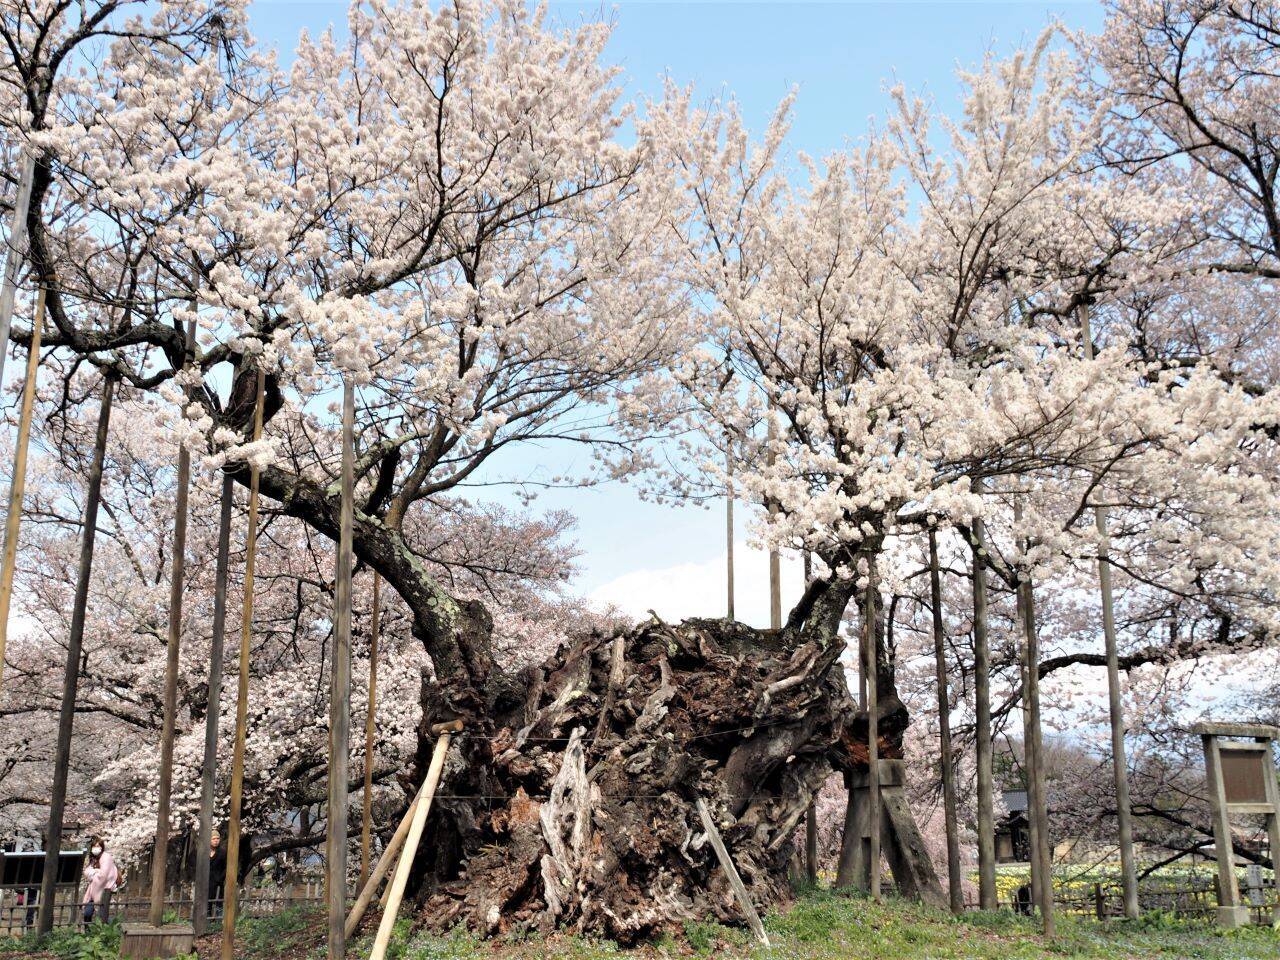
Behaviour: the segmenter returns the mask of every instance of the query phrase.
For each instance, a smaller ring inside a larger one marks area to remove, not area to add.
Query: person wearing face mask
[[[221,844],[221,838],[218,831],[214,830],[211,835],[209,856],[210,862],[208,915],[211,920],[222,916],[222,902],[224,897],[226,862],[226,853]]]
[[[84,922],[88,924],[96,918],[102,923],[109,922],[110,896],[117,889],[119,876],[113,857],[106,849],[104,841],[98,836],[91,841],[89,856],[84,872],[87,884],[82,905]]]

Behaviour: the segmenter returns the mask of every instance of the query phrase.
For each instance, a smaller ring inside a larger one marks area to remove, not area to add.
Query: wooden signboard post
[[[1220,895],[1216,918],[1222,927],[1235,928],[1250,924],[1250,907],[1243,903],[1236,874],[1230,820],[1232,814],[1260,815],[1266,818],[1270,847],[1273,852],[1280,850],[1280,795],[1272,753],[1272,742],[1280,738],[1280,728],[1260,725],[1206,722],[1195,725],[1191,731],[1201,736],[1204,750],[1207,782],[1213,826]],[[1273,910],[1273,925],[1280,925],[1279,907]]]

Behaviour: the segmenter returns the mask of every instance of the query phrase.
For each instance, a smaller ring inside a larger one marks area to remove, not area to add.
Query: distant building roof
[[[1010,791],[1004,791],[1002,795],[1006,807],[1010,813],[1026,812],[1028,809],[1028,795],[1026,790],[1012,790]]]

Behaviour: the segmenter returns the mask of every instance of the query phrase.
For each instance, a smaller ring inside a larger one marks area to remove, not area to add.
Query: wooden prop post
[[[349,939],[354,933],[377,892],[380,885],[397,861],[397,856],[405,841],[417,810],[427,792],[429,781],[425,780],[402,818],[394,834],[382,852],[370,876],[362,885],[345,925],[345,936]],[[446,725],[450,733],[462,731],[461,721]]]
[[[42,937],[51,932],[53,926],[58,866],[62,835],[72,736],[86,616],[108,433],[116,380],[112,373],[105,376],[87,489],[79,562],[68,641],[58,725],[48,823],[45,841],[46,850],[37,922],[37,933]]]
[[[868,743],[868,841],[869,891],[873,901],[879,902],[881,898],[881,800],[878,732],[878,632],[876,628],[877,602],[878,598],[874,574],[870,569],[866,598],[866,657],[865,664]]]
[[[406,835],[403,849],[390,885],[387,903],[382,915],[369,960],[384,960],[413,861],[422,835],[435,791],[439,783],[452,734],[460,729],[458,725],[447,724],[434,726],[431,732],[438,732],[438,739],[423,788]]]
[[[731,621],[735,619],[734,546],[734,492],[732,451],[726,446],[726,471],[727,475],[726,496],[726,507],[727,591],[727,619]]]
[[[5,360],[7,355],[20,265],[25,257],[27,245],[27,226],[34,181],[35,157],[29,147],[23,150],[22,173],[13,211],[8,240],[3,277],[0,281],[0,385],[2,385]]]
[[[162,926],[165,907],[165,900],[174,740],[176,723],[178,670],[180,654],[186,542],[190,477],[190,454],[185,445],[180,445],[178,455],[168,628],[164,685],[156,831],[154,841],[148,922],[153,927]],[[194,303],[186,334],[188,357],[195,344],[195,308]]]
[[[994,823],[994,789],[990,687],[991,666],[988,633],[987,573],[986,565],[985,526],[981,519],[975,519],[973,527],[974,539],[972,584],[973,602],[975,729],[975,745],[977,793],[977,839],[979,866],[979,907],[984,910],[994,910],[998,907],[996,884]]]
[[[228,828],[224,890],[223,932],[221,946],[221,960],[234,960],[236,914],[238,903],[239,862],[248,694],[253,609],[260,472],[258,467],[251,465],[241,628],[238,665],[236,719],[230,794],[230,811]],[[260,357],[257,371],[252,439],[255,443],[262,439],[266,372]]]
[[[1030,760],[1029,795],[1030,814],[1036,824],[1036,843],[1033,852],[1040,879],[1039,901],[1043,932],[1046,937],[1054,937],[1056,932],[1051,855],[1052,847],[1049,832],[1039,689],[1039,652],[1032,583],[1028,574],[1021,582],[1023,623],[1025,638],[1026,676],[1026,691],[1031,742],[1023,746]]]
[[[938,557],[936,532],[931,528],[928,534],[932,617],[938,709],[942,781],[947,852],[949,905],[954,914],[962,912],[964,907],[961,873],[954,767],[950,726],[950,704],[945,643],[945,630],[942,611],[940,567]]]
[[[38,292],[21,403],[8,508],[6,519],[2,566],[0,566],[0,687],[2,687],[9,615],[11,603],[24,495],[26,467],[35,392],[38,376],[40,340],[45,311],[46,292],[43,285]]]
[[[375,571],[373,577],[373,589],[370,640],[369,671],[365,735],[364,781],[362,803],[361,859],[358,887],[363,888],[369,876],[369,862],[371,850],[371,833],[373,774],[376,738],[376,707],[378,651],[380,624],[380,575]]]
[[[330,754],[329,758],[326,859],[328,899],[328,948],[330,960],[341,960],[345,952],[344,926],[346,911],[348,826],[348,788],[350,713],[350,664],[354,462],[354,386],[348,377],[343,386],[341,497],[338,546],[335,577],[335,621],[330,696]]]
[[[1274,858],[1280,847],[1280,796],[1272,750],[1274,741],[1280,738],[1280,728],[1262,725],[1205,722],[1194,725],[1192,732],[1202,738],[1215,845],[1219,890],[1218,923],[1225,928],[1238,928],[1251,923],[1250,907],[1242,903],[1236,873],[1230,821],[1231,813],[1261,815],[1266,819],[1270,849]],[[1272,925],[1280,925],[1280,906],[1273,909]]]
[[[207,928],[211,862],[210,853],[211,845],[222,685],[231,519],[234,496],[234,481],[230,473],[224,473],[221,487],[219,529],[216,558],[213,619],[207,697],[204,749],[201,772],[201,795],[193,896],[193,927],[197,936],[203,936]]]
[[[1123,700],[1120,684],[1117,640],[1114,613],[1114,602],[1109,558],[1108,515],[1105,506],[1096,506],[1094,510],[1096,528],[1099,535],[1098,574],[1101,599],[1105,653],[1107,668],[1109,714],[1116,799],[1118,844],[1120,854],[1124,910],[1126,918],[1135,919],[1140,915],[1136,861],[1133,846],[1130,790],[1128,781]],[[1093,360],[1094,354],[1088,305],[1080,305],[1080,315],[1082,344],[1085,360]]]
[[[708,839],[727,878],[731,888],[756,938],[767,948],[771,947],[770,941],[738,872],[729,855],[704,799],[698,796],[696,803],[697,810]]]

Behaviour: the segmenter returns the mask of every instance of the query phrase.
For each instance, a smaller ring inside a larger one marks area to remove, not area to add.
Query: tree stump
[[[630,944],[672,930],[688,919],[740,923],[741,913],[695,812],[699,798],[708,805],[753,901],[764,909],[789,897],[787,870],[794,835],[819,789],[832,773],[866,774],[866,717],[859,716],[839,661],[844,641],[794,630],[758,631],[730,621],[694,620],[671,626],[654,619],[619,637],[591,636],[566,648],[522,678],[493,678],[485,717],[470,717],[447,767],[414,877],[423,922],[443,930],[461,923],[484,935],[566,928]],[[439,690],[424,682],[424,714],[417,768],[406,775],[405,788],[417,788],[431,744],[430,725],[447,718]],[[895,697],[882,705],[882,755],[900,758],[905,712]],[[915,827],[905,803],[892,816]]]

